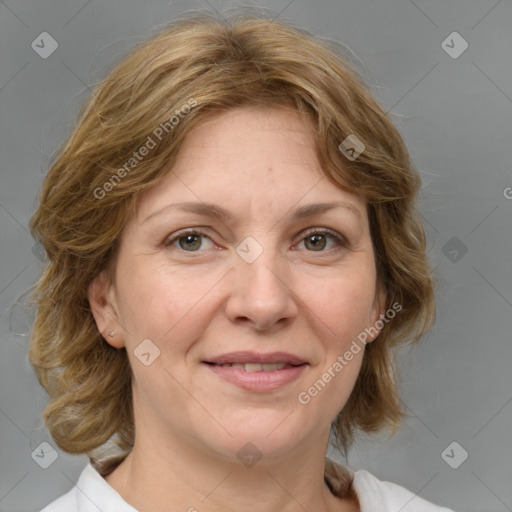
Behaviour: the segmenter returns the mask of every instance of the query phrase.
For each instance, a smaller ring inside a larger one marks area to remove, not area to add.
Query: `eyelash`
[[[329,237],[335,241],[338,247],[329,250],[315,251],[307,251],[310,252],[318,252],[323,253],[342,248],[348,248],[349,244],[346,238],[334,231],[327,228],[310,228],[304,232],[300,242],[304,241],[308,236],[317,235],[315,234],[322,235]],[[213,242],[209,236],[205,232],[198,229],[189,229],[177,233],[164,241],[164,246],[168,247],[181,238],[190,235],[202,236],[207,238]],[[180,249],[183,253],[192,253],[203,252],[201,251],[187,251]]]
[[[346,238],[334,231],[327,228],[310,228],[304,232],[300,241],[300,242],[304,241],[307,237],[318,234],[319,235],[323,235],[334,240],[336,243],[337,247],[331,250],[341,249],[339,247],[345,248],[349,247]],[[329,252],[329,250],[325,251],[308,251],[311,252]]]

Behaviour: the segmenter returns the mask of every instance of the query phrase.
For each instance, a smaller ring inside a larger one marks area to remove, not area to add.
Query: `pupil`
[[[198,235],[187,235],[185,236],[180,238],[179,243],[181,248],[185,250],[194,250],[199,248],[201,244],[201,243],[200,239]]]
[[[315,235],[311,235],[308,240],[315,251],[316,250],[325,248],[325,245],[326,241],[324,236],[322,235],[317,234]]]

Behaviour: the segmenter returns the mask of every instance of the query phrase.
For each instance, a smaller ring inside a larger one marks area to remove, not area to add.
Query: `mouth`
[[[307,364],[306,360],[294,354],[283,352],[261,353],[246,351],[240,351],[223,354],[203,361],[208,364],[219,365],[255,365],[266,366],[275,364],[289,366],[299,366],[303,364]],[[262,371],[259,367],[258,369],[248,370],[249,371]]]
[[[235,368],[249,372],[271,372],[291,368],[303,365],[293,365],[286,363],[269,363],[265,364],[253,363],[227,363],[219,364],[208,362],[205,363],[214,366],[220,366],[224,368]]]
[[[297,379],[309,365],[305,360],[295,355],[281,352],[266,354],[260,354],[252,352],[236,352],[202,361],[212,372],[223,380],[247,391],[258,392],[268,392],[277,390]]]

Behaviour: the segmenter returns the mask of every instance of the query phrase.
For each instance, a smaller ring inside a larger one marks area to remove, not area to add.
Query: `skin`
[[[366,327],[372,326],[384,311],[384,296],[376,292],[376,270],[365,200],[330,183],[322,172],[313,148],[313,126],[298,114],[282,108],[242,108],[218,115],[189,134],[172,169],[163,181],[143,193],[136,217],[127,223],[123,232],[112,284],[101,272],[89,288],[89,297],[96,324],[112,347],[126,347],[132,368],[136,437],[133,451],[106,480],[129,503],[141,510],[152,512],[173,510],[196,511],[358,511],[358,502],[332,495],[322,478],[331,422],[347,401],[361,367],[363,349],[305,406],[296,397],[318,380]],[[298,355],[309,363],[298,379],[278,390],[262,393],[244,390],[218,377],[201,361],[238,350],[261,352],[283,351]],[[167,205],[183,202],[212,203],[228,209],[233,218],[222,220],[169,207],[145,222],[146,217]],[[299,220],[291,220],[292,214],[303,205],[341,201],[360,213],[356,214],[348,207],[339,207]],[[161,354],[147,367],[133,353],[143,339],[150,339]],[[250,235],[264,250],[252,263],[247,263],[235,250]],[[243,464],[236,453],[250,441],[263,456],[252,468]],[[328,235],[311,239],[310,228],[330,229],[346,239],[342,245]],[[204,237],[179,238],[186,227],[204,232]],[[116,330],[114,338],[105,334]]]

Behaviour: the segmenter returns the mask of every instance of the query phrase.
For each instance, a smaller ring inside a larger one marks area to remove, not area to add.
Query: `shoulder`
[[[399,510],[402,512],[454,512],[450,509],[435,505],[429,502],[401,486],[390,482],[380,480],[366,470],[354,471],[353,486],[355,491],[359,499],[361,507],[361,512],[371,511],[369,510],[392,511]]]
[[[351,491],[355,492],[359,502],[361,512],[372,512],[376,511],[383,512],[455,512],[449,509],[437,506],[427,501],[403,487],[393,483],[380,480],[366,470],[353,471],[349,468],[326,456],[324,478],[336,496],[345,495]]]
[[[115,511],[116,512],[137,512],[137,510],[125,502],[121,497],[107,482],[90,463],[83,470],[75,486],[68,492],[49,504],[39,512],[98,512],[99,509],[105,512]]]

